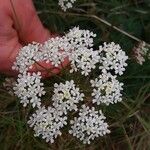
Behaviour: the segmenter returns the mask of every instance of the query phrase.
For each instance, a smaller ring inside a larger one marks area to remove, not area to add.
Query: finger
[[[34,41],[41,43],[45,41],[49,38],[50,38],[50,34],[49,31],[44,28],[39,18],[36,13],[36,11],[33,4],[32,0],[10,0],[10,1],[12,8],[12,16],[14,20],[15,24],[15,28],[18,32],[19,37],[22,42],[25,43],[30,43]]]

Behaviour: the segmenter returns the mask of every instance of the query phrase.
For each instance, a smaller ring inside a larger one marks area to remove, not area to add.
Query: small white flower
[[[66,10],[73,7],[73,3],[77,0],[59,0],[59,3],[58,3],[61,7],[63,11],[67,11]]]
[[[38,106],[38,108],[41,104],[41,99],[39,98],[45,94],[45,92],[43,87],[43,83],[41,83],[41,74],[39,71],[36,75],[36,73],[31,74],[29,73],[19,74],[18,77],[17,82],[14,88],[13,88],[15,92],[14,93],[21,99],[20,103],[22,103],[25,108],[28,105],[26,104],[32,103],[32,105],[33,107]]]
[[[31,128],[32,126],[35,133],[34,136],[41,136],[44,140],[45,138],[46,142],[54,143],[54,139],[58,137],[58,136],[62,134],[60,130],[61,129],[67,124],[67,117],[65,116],[63,116],[62,112],[55,109],[55,108],[50,107],[49,106],[47,110],[45,107],[41,107],[43,108],[39,108],[34,114],[33,113],[28,122],[28,123],[30,126]]]
[[[92,95],[94,97],[93,102],[93,103],[97,103],[97,105],[101,105],[99,104],[103,103],[107,105],[116,103],[122,101],[122,96],[121,91],[123,90],[122,85],[123,87],[123,83],[119,83],[119,82],[116,78],[116,76],[113,76],[109,73],[103,73],[103,74],[99,76],[99,77],[94,80],[92,80],[90,81],[92,85],[92,87],[94,87]]]
[[[120,44],[114,44],[116,43],[112,42],[108,44],[104,43],[104,46],[100,46],[99,48],[99,52],[101,57],[100,59],[101,67],[100,65],[99,69],[102,69],[103,72],[112,71],[112,69],[115,73],[116,74],[122,75],[125,70],[125,68],[127,65],[126,60],[128,59],[128,55],[127,57],[124,51],[123,52],[120,46],[118,45]]]
[[[66,114],[68,109],[70,111],[74,110],[77,111],[77,103],[78,105],[79,101],[83,101],[84,94],[79,92],[79,88],[76,87],[73,80],[70,81],[66,81],[65,84],[61,83],[59,84],[55,83],[54,86],[54,94],[52,98],[53,104],[53,106],[57,109],[61,110],[62,111]]]
[[[101,110],[97,112],[93,106],[91,109],[87,106],[83,105],[82,108],[83,109],[80,109],[79,115],[78,119],[76,116],[73,121],[72,119],[70,122],[71,126],[71,129],[69,131],[70,134],[72,134],[82,141],[83,141],[84,144],[90,144],[91,140],[94,140],[96,137],[103,136],[108,133],[110,133],[110,130],[108,128],[108,124],[103,121],[107,118],[103,115],[103,114]]]

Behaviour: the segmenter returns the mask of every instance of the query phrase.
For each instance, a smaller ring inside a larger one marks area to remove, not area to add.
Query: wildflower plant
[[[14,88],[15,93],[20,99],[24,107],[27,107],[29,103],[35,110],[29,118],[28,125],[33,128],[35,135],[40,137],[46,140],[46,142],[54,143],[56,138],[62,134],[62,130],[66,125],[70,128],[68,132],[79,139],[85,144],[90,144],[92,140],[110,133],[109,126],[103,113],[100,107],[96,106],[102,104],[107,106],[122,101],[122,97],[123,83],[120,83],[117,77],[123,74],[127,65],[126,61],[128,58],[125,53],[118,44],[113,43],[115,42],[106,43],[98,49],[94,49],[93,39],[97,35],[88,30],[81,30],[78,26],[71,29],[61,37],[51,38],[43,44],[36,43],[34,42],[20,49],[19,53],[14,64],[13,69],[19,71],[17,82]],[[52,95],[49,98],[50,103],[48,105],[44,103],[43,96],[47,93],[41,80],[41,73],[29,73],[28,71],[36,62],[43,61],[50,63],[56,67],[62,63],[66,57],[70,62],[70,69],[67,71],[73,75],[77,72],[81,73],[77,75],[88,77],[91,91],[88,91],[88,99],[86,93],[86,89],[80,88],[80,83],[72,79],[58,83],[54,83]],[[59,4],[65,11],[64,3],[67,2],[67,8],[71,7],[75,1],[63,1],[59,0]],[[95,69],[100,71],[99,72],[96,77],[97,78],[90,76]]]

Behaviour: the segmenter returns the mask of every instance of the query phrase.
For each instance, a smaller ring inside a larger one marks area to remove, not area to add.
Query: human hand
[[[18,53],[20,48],[25,45],[34,41],[37,42],[42,43],[52,36],[54,36],[49,33],[49,31],[44,28],[39,19],[36,13],[36,11],[32,2],[32,0],[0,0],[0,72],[11,75],[15,75],[18,73],[14,71],[13,72],[12,67],[13,63]],[[57,67],[59,68],[54,68],[51,64],[47,64],[44,62],[40,62],[39,66],[33,66],[33,70],[29,70],[32,72],[35,71],[41,71],[43,77],[51,75],[51,74],[47,74],[46,70],[42,68],[45,68],[50,69],[53,75],[59,72],[61,68],[61,66]],[[68,63],[67,57],[61,65],[66,66]],[[42,64],[43,67],[41,67]]]

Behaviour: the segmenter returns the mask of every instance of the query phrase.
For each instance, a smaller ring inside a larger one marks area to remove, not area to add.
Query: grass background
[[[150,62],[148,59],[142,66],[136,63],[132,56],[132,49],[138,42],[115,30],[98,19],[99,18],[104,20],[136,37],[149,43],[150,43],[150,20],[149,22],[150,14],[149,12],[150,8],[150,4],[148,0],[77,0],[73,8],[64,13],[57,4],[57,0],[35,0],[34,2],[39,16],[44,24],[51,32],[61,34],[65,33],[70,27],[79,26],[83,29],[88,29],[98,34],[95,40],[95,48],[105,41],[109,42],[112,41],[119,43],[126,52],[130,58],[128,61],[128,66],[126,71],[123,76],[119,77],[119,80],[125,83],[123,95],[124,95],[123,102],[107,107],[108,108],[102,107],[104,113],[107,117],[107,122],[110,124],[111,134],[97,139],[90,145],[84,145],[71,135],[64,131],[63,136],[59,137],[54,144],[48,144],[43,140],[34,137],[31,129],[27,126],[26,122],[28,118],[29,108],[25,109],[20,105],[19,101],[15,96],[11,96],[8,92],[2,85],[6,77],[6,76],[0,73],[0,150],[34,150],[32,149],[41,150],[115,150],[150,150],[150,109]],[[85,80],[83,77],[77,78],[77,74],[72,75],[66,74],[67,69],[62,71],[59,79],[57,76],[45,81],[45,85],[49,93],[45,99],[51,96],[53,84],[56,80],[58,83],[61,79],[74,79],[83,86],[81,87],[85,90],[87,78]]]

